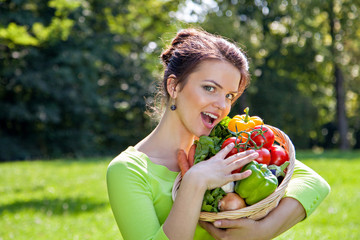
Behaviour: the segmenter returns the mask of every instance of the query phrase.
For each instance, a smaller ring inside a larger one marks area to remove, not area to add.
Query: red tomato
[[[237,169],[232,171],[231,173],[233,174],[236,173],[240,173],[242,169],[242,167],[241,167]]]
[[[271,155],[269,150],[265,148],[260,148],[262,149],[255,150],[259,155],[259,156],[255,161],[259,163],[269,165],[271,160]]]
[[[262,125],[260,125],[253,128],[255,130],[259,129],[262,131],[257,131],[252,133],[250,137],[255,143],[257,147],[260,147],[262,145],[263,148],[269,148],[273,145],[275,138],[274,134],[272,130],[266,126]],[[254,144],[251,140],[249,144],[253,146]]]
[[[270,165],[275,165],[280,166],[287,161],[289,161],[289,156],[285,149],[278,145],[274,145],[268,150],[270,150],[271,158]]]
[[[235,143],[236,146],[237,144],[241,143],[240,139],[235,137],[231,137],[227,139],[223,142],[223,143],[221,147],[221,149],[225,148],[228,144],[233,143]],[[226,157],[226,158],[231,156],[239,152],[237,148],[235,146],[228,154]],[[240,151],[242,151],[241,149]]]
[[[241,143],[241,140],[239,138],[233,137],[229,137],[231,138],[226,139],[223,143],[221,147],[221,149],[225,148],[227,145],[233,142],[233,143],[237,144]],[[239,151],[238,150],[235,146],[228,154],[226,157],[226,158],[231,156],[239,152],[240,152],[244,151],[243,149],[239,149]],[[231,172],[234,173],[240,173],[242,168],[238,168],[240,169],[237,169]]]

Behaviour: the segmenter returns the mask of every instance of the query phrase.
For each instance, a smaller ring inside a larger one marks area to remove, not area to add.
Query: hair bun
[[[167,65],[169,64],[170,60],[178,46],[185,42],[185,41],[191,37],[197,36],[202,34],[201,32],[195,29],[181,29],[173,39],[170,46],[161,54],[161,58],[164,64]]]

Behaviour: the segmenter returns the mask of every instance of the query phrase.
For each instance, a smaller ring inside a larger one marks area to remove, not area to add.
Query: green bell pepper
[[[244,179],[237,181],[235,187],[235,192],[241,196],[249,206],[250,205],[254,204],[265,198],[275,191],[278,185],[278,181],[275,175],[272,174],[265,164],[260,164],[255,161],[252,161],[246,165],[242,168],[242,172],[247,170],[251,170],[252,174],[248,177]]]

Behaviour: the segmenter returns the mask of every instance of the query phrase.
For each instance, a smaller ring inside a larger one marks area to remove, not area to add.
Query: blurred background
[[[288,134],[296,148],[296,157],[321,175],[332,187],[331,193],[312,215],[276,239],[280,240],[327,239],[360,239],[359,191],[360,153],[360,45],[360,0],[178,0],[0,0],[0,240],[9,239],[25,240],[34,239],[122,239],[109,205],[106,187],[106,170],[111,159],[127,147],[136,143],[154,128],[155,124],[145,113],[146,105],[152,101],[163,71],[159,56],[180,28],[199,27],[237,42],[250,59],[251,84],[229,115],[242,114],[245,107],[250,107],[250,114],[262,117],[266,123],[278,127]]]
[[[0,0],[0,161],[65,157],[114,156],[128,146],[134,144],[151,131],[154,126],[150,118],[144,114],[146,103],[151,102],[163,69],[159,59],[160,53],[179,29],[189,27],[200,27],[210,32],[222,35],[238,43],[246,52],[251,61],[251,84],[235,106],[230,116],[241,114],[246,106],[250,106],[250,114],[261,116],[267,124],[278,127],[288,134],[297,149],[312,149],[320,152],[326,149],[360,149],[360,48],[359,1],[341,0],[193,0],[177,1],[155,0],[73,0]]]

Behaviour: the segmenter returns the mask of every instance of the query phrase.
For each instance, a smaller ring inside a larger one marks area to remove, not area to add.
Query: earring
[[[176,107],[175,103],[175,99],[173,99],[173,103],[170,107],[171,110],[174,111],[175,111],[177,107]]]

